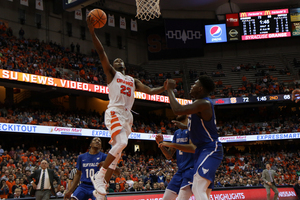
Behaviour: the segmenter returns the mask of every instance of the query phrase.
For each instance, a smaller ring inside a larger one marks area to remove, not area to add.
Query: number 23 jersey
[[[82,172],[80,180],[82,182],[91,182],[90,177],[94,175],[99,169],[98,164],[106,159],[107,155],[102,152],[100,152],[96,154],[91,154],[89,152],[82,154],[78,156],[76,168]]]
[[[132,107],[134,102],[134,97],[135,85],[134,80],[131,76],[125,75],[117,71],[113,79],[109,85],[108,83],[109,94],[109,98],[110,102],[109,103],[108,108],[113,107],[123,107],[129,110],[131,110]]]

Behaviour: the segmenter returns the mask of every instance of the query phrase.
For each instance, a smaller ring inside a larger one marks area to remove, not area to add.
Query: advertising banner
[[[202,32],[202,24],[200,20],[195,20],[173,19],[168,19],[166,20],[165,21],[165,32],[167,44],[168,48],[202,48],[202,37],[203,39]]]
[[[289,32],[282,32],[280,33],[270,33],[264,34],[248,35],[242,35],[242,40],[249,40],[264,39],[276,38],[289,37],[291,36],[291,33]]]
[[[240,13],[240,18],[249,17],[266,16],[271,15],[288,14],[289,12],[289,10],[287,9],[280,9],[276,10],[270,10],[258,11],[248,12],[244,12]]]
[[[237,13],[234,13],[230,14],[226,14],[226,26],[229,27],[238,27],[239,25],[239,14]]]
[[[267,196],[265,188],[250,188],[248,189],[224,190],[216,190],[212,191],[210,196],[210,200],[258,200],[267,199],[266,196]],[[123,199],[130,200],[162,200],[163,194],[144,194],[130,195],[126,195],[126,197],[123,193],[123,195],[110,197],[108,194],[108,200],[125,200]],[[285,188],[281,188],[279,187],[278,189],[279,193],[278,198],[279,196],[279,200],[296,200],[298,199],[294,190],[292,187]],[[271,198],[269,199],[273,199],[275,193],[271,192]],[[189,200],[195,200],[195,196],[191,196]],[[179,200],[178,197],[177,200]]]
[[[299,22],[300,20],[300,8],[291,8],[290,11],[290,18],[291,22]]]
[[[295,22],[291,23],[292,27],[291,25],[292,28],[291,33],[292,31],[292,36],[300,36],[300,22]]]
[[[205,25],[205,31],[206,43],[216,43],[227,42],[227,41],[226,24],[216,24],[214,25]]]
[[[110,134],[108,130],[93,129],[89,129],[66,127],[49,126],[33,125],[24,124],[4,123],[0,123],[0,132],[6,132],[29,133],[43,134],[66,135],[78,136],[93,137],[103,137],[110,138]],[[253,135],[249,135],[231,136],[219,137],[219,141],[223,143],[242,142],[258,141],[277,140],[296,139],[300,139],[300,131],[295,133],[285,133],[269,134]],[[146,133],[132,132],[129,137],[129,139],[151,140],[155,141],[156,133]],[[165,141],[172,141],[174,135],[163,135]]]
[[[0,69],[0,78],[5,79],[24,82],[37,84],[57,87],[84,91],[91,92],[106,94],[108,94],[109,90],[107,86],[93,84],[80,82],[61,79],[44,76],[13,71]],[[135,91],[135,98],[138,99],[153,101],[158,102],[169,103],[169,98],[168,96],[158,95],[151,95],[144,93]],[[191,100],[177,98],[177,100],[180,104],[184,105],[193,101]]]
[[[239,27],[227,27],[227,40],[230,41],[236,41],[240,40],[240,34]]]
[[[43,134],[64,135],[80,136],[91,137],[101,137],[110,138],[111,136],[108,130],[90,129],[66,127],[46,126],[36,125],[18,124],[10,123],[0,123],[0,132],[6,132],[27,133]],[[154,142],[156,134],[150,133],[144,133],[132,132],[129,137],[129,139],[149,140],[153,140]],[[172,141],[173,136],[171,135],[163,135],[165,141]]]

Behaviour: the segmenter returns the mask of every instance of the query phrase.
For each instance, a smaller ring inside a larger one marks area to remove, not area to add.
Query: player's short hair
[[[215,89],[215,84],[212,78],[206,75],[201,75],[199,78],[199,80],[205,90],[208,94],[214,91]]]

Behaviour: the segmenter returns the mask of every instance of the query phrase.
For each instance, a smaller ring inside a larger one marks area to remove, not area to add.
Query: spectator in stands
[[[127,192],[131,191],[129,187],[129,185],[130,184],[126,183],[124,185],[124,190],[121,191],[123,192]]]
[[[16,178],[15,181],[15,185],[12,186],[12,193],[14,194],[16,189],[18,188],[21,189],[21,192],[23,195],[22,186],[20,183],[20,179]]]
[[[9,194],[9,187],[7,185],[5,180],[3,178],[0,183],[0,199],[3,198],[3,199],[7,199]]]
[[[20,39],[24,39],[25,32],[22,27],[21,27],[19,31],[19,37]]]
[[[80,53],[80,46],[78,42],[76,45],[77,53]]]
[[[2,157],[2,155],[4,152],[3,147],[2,149],[2,145],[0,145],[0,157]]]
[[[139,191],[139,184],[136,180],[133,184],[133,187],[131,188],[130,189],[131,192],[135,192]]]
[[[160,184],[159,182],[159,186],[158,184],[160,190],[165,190],[166,188],[164,183],[162,181]]]
[[[143,181],[139,181],[138,184],[137,192],[138,191],[144,191],[144,182]]]
[[[150,173],[147,173],[147,176],[144,180],[145,184],[150,184],[150,186],[153,182],[152,178],[150,177]]]
[[[11,174],[10,173],[9,178],[6,182],[7,185],[9,189],[9,195],[12,194],[12,187],[16,184],[14,180],[14,176]]]
[[[157,181],[156,183],[153,183],[153,188],[150,190],[159,190]]]
[[[116,187],[114,191],[115,192],[121,192],[120,183],[119,185],[117,182]]]
[[[14,193],[10,195],[9,194],[9,198],[17,199],[20,198],[24,198],[25,196],[26,195],[22,194],[22,192],[20,188],[16,188]]]
[[[61,185],[60,188],[60,190],[55,194],[59,197],[63,197],[64,196],[66,191],[63,185]]]
[[[157,174],[157,182],[159,183],[163,182],[164,184],[165,180],[165,176],[162,171],[159,171]]]
[[[75,44],[74,46],[73,41],[70,45],[71,49],[71,52],[74,52],[75,48]]]
[[[28,194],[28,188],[27,184],[24,184],[24,180],[22,177],[20,180],[20,184],[22,188],[23,194],[26,195]]]
[[[3,180],[7,181],[9,178],[9,170],[5,170],[4,175],[2,175],[1,180],[2,181]]]
[[[115,183],[116,181],[116,186],[118,184],[120,188],[120,191],[124,190],[125,187],[124,186],[126,182],[126,179],[125,179],[123,174],[122,173],[116,178]]]
[[[145,191],[151,191],[151,187],[149,183],[148,182],[145,186],[144,192]]]

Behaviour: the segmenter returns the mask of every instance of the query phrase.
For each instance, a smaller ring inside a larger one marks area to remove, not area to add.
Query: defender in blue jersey
[[[90,199],[94,200],[96,199],[94,196],[97,196],[97,199],[105,199],[105,196],[101,196],[101,195],[94,192],[93,196],[93,191],[95,190],[90,178],[91,177],[98,171],[99,171],[99,163],[105,160],[107,156],[107,155],[103,153],[100,151],[101,147],[101,142],[100,138],[93,138],[92,142],[90,144],[90,148],[89,152],[79,155],[76,166],[77,170],[76,174],[75,174],[73,182],[71,186],[64,196],[64,199],[81,200],[86,200]],[[77,187],[79,181],[81,182],[79,186]]]
[[[210,76],[200,76],[199,78],[191,88],[190,93],[195,100],[192,104],[182,105],[179,104],[176,99],[173,90],[176,85],[176,80],[168,80],[168,93],[171,107],[174,113],[178,115],[189,115],[189,120],[188,127],[191,141],[196,147],[194,155],[194,174],[192,190],[196,200],[208,200],[210,195],[211,189],[213,189],[213,185],[216,171],[220,164],[223,158],[223,152],[222,145],[218,140],[218,135],[216,125],[216,121],[213,104],[208,95],[215,90],[215,85]],[[191,152],[195,146],[191,145],[181,145],[180,150]]]
[[[193,168],[194,164],[193,157],[193,153],[186,153],[171,147],[167,150],[164,146],[160,146],[160,148],[167,159],[171,159],[176,151],[176,155],[178,170],[168,185],[166,189],[162,200],[175,200],[178,195],[178,199],[183,200],[188,200],[192,194],[191,187],[191,183],[193,179]],[[188,130],[183,128],[175,131],[172,143],[181,144],[189,144],[189,137]],[[177,122],[175,121],[177,125],[179,121],[183,124],[187,125],[188,119],[186,115],[182,115],[177,117]],[[156,135],[156,142],[159,144],[164,140],[161,134]]]

